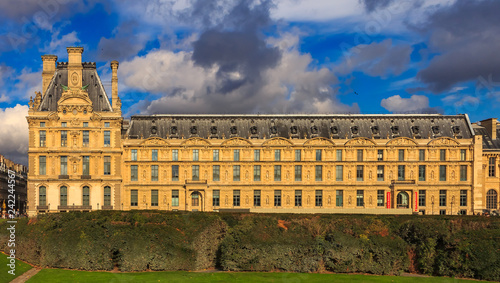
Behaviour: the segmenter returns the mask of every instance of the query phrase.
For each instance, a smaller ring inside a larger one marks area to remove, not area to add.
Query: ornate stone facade
[[[130,121],[123,121],[117,87],[117,61],[112,62],[112,106],[103,89],[93,63],[81,63],[81,48],[68,48],[70,63],[59,62],[50,81],[43,71],[45,89],[31,101],[28,119],[30,132],[29,166],[29,210],[31,215],[42,212],[107,209],[142,209],[208,211],[236,210],[255,212],[344,213],[381,213],[469,214],[485,210],[486,196],[483,188],[493,186],[484,183],[483,135],[475,133],[466,115],[167,115],[133,116]],[[55,63],[53,56],[44,56],[44,69],[54,69],[45,65]]]

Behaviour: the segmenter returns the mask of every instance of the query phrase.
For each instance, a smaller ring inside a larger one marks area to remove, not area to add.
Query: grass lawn
[[[157,272],[123,273],[93,272],[51,269],[43,269],[28,281],[28,283],[41,282],[91,282],[95,283],[104,282],[166,282],[170,283],[183,282],[242,282],[240,283],[253,282],[312,283],[323,282],[379,282],[430,283],[473,282],[468,280],[459,280],[451,278],[435,277],[410,277],[355,275],[333,274],[291,273],[225,272],[206,273],[192,272]]]
[[[16,262],[15,275],[12,275],[7,272],[11,269],[6,265],[9,264],[10,259],[7,259],[7,255],[3,253],[0,253],[0,283],[9,282],[20,275],[24,273],[28,270],[32,268],[30,265],[18,260],[16,260]]]

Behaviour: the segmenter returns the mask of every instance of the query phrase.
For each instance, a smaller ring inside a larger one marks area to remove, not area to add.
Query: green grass
[[[248,272],[220,272],[210,273],[188,272],[151,272],[129,273],[91,272],[54,269],[44,269],[27,281],[28,283],[45,282],[49,282],[53,283],[58,282],[90,282],[94,283],[105,282],[166,282],[170,283],[185,282],[229,282],[234,283],[259,282],[308,283],[331,282],[378,282],[431,283],[435,282],[443,283],[470,282],[472,281],[440,277],[409,277],[387,276],[354,275],[340,274],[289,273],[270,273]]]
[[[21,261],[17,260],[16,261],[15,275],[12,275],[7,272],[11,269],[7,265],[10,261],[11,260],[7,259],[7,255],[3,253],[0,253],[0,283],[9,282],[27,271],[33,267]]]

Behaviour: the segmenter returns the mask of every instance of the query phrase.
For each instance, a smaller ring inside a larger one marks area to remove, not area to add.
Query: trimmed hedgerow
[[[432,275],[462,277],[500,281],[500,218],[441,216],[425,216],[330,215],[211,213],[198,213],[143,211],[100,211],[88,213],[67,213],[43,215],[33,219],[19,219],[16,228],[17,257],[38,266],[87,270],[110,270],[117,268],[122,271],[167,270],[195,270],[211,268],[219,268],[223,270],[248,271],[336,272],[343,273],[399,274],[403,272],[414,272]],[[0,228],[0,249],[7,250],[6,223],[1,223]]]

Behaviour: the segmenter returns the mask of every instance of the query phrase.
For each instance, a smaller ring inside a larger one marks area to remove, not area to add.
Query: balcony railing
[[[90,204],[89,206],[83,205],[68,205],[64,206],[58,206],[58,210],[92,210],[92,206]]]
[[[103,205],[102,208],[102,210],[113,210],[113,206],[111,205]]]
[[[59,177],[58,175],[59,179],[69,179],[69,175],[59,175]]]

